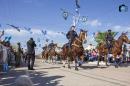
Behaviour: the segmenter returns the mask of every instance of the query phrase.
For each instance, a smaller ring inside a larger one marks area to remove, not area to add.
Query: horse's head
[[[130,43],[130,42],[127,36],[127,32],[123,33],[122,33],[120,37],[123,41],[123,42],[128,43]]]
[[[81,28],[80,32],[80,36],[79,34],[80,39],[82,42],[86,42],[87,35],[87,31],[86,30],[82,30]]]

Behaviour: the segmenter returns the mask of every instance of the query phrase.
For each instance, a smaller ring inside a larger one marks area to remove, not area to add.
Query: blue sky
[[[61,44],[63,44],[67,42],[67,40],[65,36],[61,34],[57,34],[57,32],[67,32],[72,24],[72,16],[69,16],[67,20],[64,20],[62,16],[62,11],[59,9],[63,8],[70,12],[74,13],[75,15],[75,0],[0,0],[0,24],[2,25],[1,30],[5,28],[5,36],[9,35],[13,36],[12,37],[11,43],[15,43],[19,41],[24,45],[26,44],[25,43],[30,37],[34,37],[35,41],[37,41],[37,38],[41,38],[41,42],[37,44],[42,44],[42,45],[46,42],[42,39],[46,39],[45,38],[40,32],[41,28],[48,31],[47,37],[55,42],[57,42]],[[125,31],[129,31],[130,29],[130,12],[128,8],[128,12],[119,12],[118,9],[119,5],[124,4],[128,6],[129,8],[130,4],[130,0],[79,0],[79,3],[81,7],[80,10],[80,15],[83,16],[87,16],[88,21],[87,21],[86,25],[81,22],[79,22],[79,27],[77,28],[86,28],[88,31],[88,44],[90,43],[94,43],[94,39],[92,38],[92,34],[93,32],[102,31],[106,31],[107,29],[111,29],[114,31],[118,31],[120,32]],[[6,25],[7,24],[12,24],[21,27],[22,31],[18,32],[14,29]],[[32,28],[32,30],[33,34],[29,34],[28,32],[23,29],[23,27],[28,27]]]

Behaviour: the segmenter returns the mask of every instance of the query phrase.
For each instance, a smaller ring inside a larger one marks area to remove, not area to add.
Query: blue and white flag
[[[20,32],[20,31],[19,27],[9,24],[6,24],[12,27],[18,31]]]
[[[46,35],[47,33],[46,29],[45,31],[43,30],[41,30],[41,31],[43,35]]]
[[[75,0],[76,6],[76,8],[80,8],[79,1],[80,0]]]

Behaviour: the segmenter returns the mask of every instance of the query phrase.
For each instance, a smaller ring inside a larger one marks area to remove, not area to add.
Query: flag
[[[45,31],[41,30],[42,34],[44,35],[48,34],[47,33],[46,29]]]
[[[4,34],[4,30],[2,31],[0,31],[0,39]]]
[[[76,6],[78,8],[80,8],[79,1],[80,0],[75,0]]]
[[[25,30],[30,31],[31,29],[32,28],[28,28],[24,27]]]
[[[41,44],[39,44],[39,47],[41,47]]]
[[[56,32],[63,35],[66,35],[66,33],[62,32]]]
[[[123,4],[119,6],[119,12],[127,12],[128,10],[128,6],[127,6],[124,4]]]
[[[12,37],[10,35],[7,40],[8,41],[10,41]]]
[[[37,41],[40,42],[40,38],[37,38]]]
[[[30,35],[31,34],[34,32],[30,31]]]
[[[64,32],[61,32],[61,34],[66,35]]]
[[[114,36],[112,37],[114,37],[120,32],[115,32]]]
[[[46,39],[46,42],[50,41],[48,40],[50,39]]]
[[[4,40],[5,41],[7,41],[8,37],[6,36]]]
[[[13,25],[7,24],[8,25],[12,27],[18,31],[20,32],[20,31],[19,27]]]

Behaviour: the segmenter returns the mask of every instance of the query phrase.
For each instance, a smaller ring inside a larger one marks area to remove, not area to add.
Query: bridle
[[[81,34],[80,36],[75,38],[74,43],[72,43],[72,45],[77,47],[80,48],[82,47],[83,40],[81,39],[80,38]],[[76,44],[75,40],[76,41],[77,40],[80,44],[81,45]],[[82,35],[82,32],[81,33]],[[86,34],[85,33],[85,35],[86,35]]]

